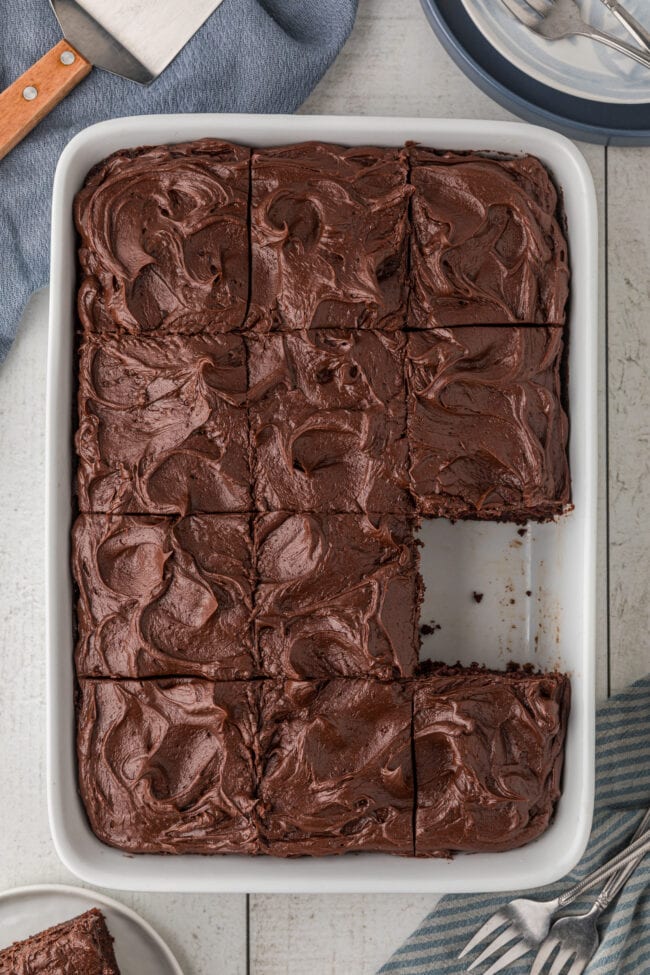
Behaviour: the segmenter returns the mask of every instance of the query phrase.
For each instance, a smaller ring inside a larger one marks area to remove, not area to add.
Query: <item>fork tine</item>
[[[502,911],[496,911],[483,925],[475,934],[459,954],[458,958],[460,959],[470,952],[491,934],[496,930],[507,922],[507,918]]]
[[[527,12],[516,0],[500,0],[515,18],[517,19],[526,26],[533,29],[537,27],[539,23],[539,18],[531,12]]]
[[[582,975],[582,973],[585,969],[589,960],[577,957],[570,969],[567,975]]]
[[[524,941],[519,941],[511,948],[486,971],[483,975],[495,975],[512,964],[531,950]]]
[[[511,924],[505,931],[492,941],[467,969],[468,973],[498,952],[507,945],[517,936],[517,931]]]
[[[574,950],[572,949],[560,948],[553,965],[550,971],[549,975],[560,975],[566,964],[574,955]]]
[[[542,16],[548,14],[553,5],[553,0],[524,0],[528,7],[532,8],[537,13]]]
[[[550,936],[541,944],[538,952],[531,969],[530,975],[540,975],[547,961],[559,943],[557,938]]]

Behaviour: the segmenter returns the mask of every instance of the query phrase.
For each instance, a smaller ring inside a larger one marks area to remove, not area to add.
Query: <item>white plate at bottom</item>
[[[115,954],[122,975],[184,975],[170,950],[153,928],[133,911],[114,900],[90,890],[61,885],[37,885],[10,890],[0,894],[0,950],[16,941],[23,940],[43,930],[71,919],[93,908],[99,908],[105,916],[109,930],[115,941]]]

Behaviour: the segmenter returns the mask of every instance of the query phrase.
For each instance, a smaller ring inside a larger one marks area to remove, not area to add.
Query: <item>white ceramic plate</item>
[[[650,69],[600,44],[583,37],[551,42],[537,35],[516,20],[500,0],[463,0],[466,10],[488,42],[516,67],[538,81],[566,94],[601,102],[624,104],[636,104],[650,102]],[[613,34],[632,44],[636,43],[600,0],[579,0],[585,19],[594,26]],[[650,29],[650,7],[647,0],[624,0],[627,9]]]
[[[150,925],[127,907],[103,895],[88,890],[62,885],[39,885],[10,890],[0,894],[0,949],[48,928],[71,919],[93,908],[99,908],[105,916],[109,930],[115,941],[115,955],[122,975],[182,975],[182,971],[170,950]]]
[[[597,210],[593,180],[584,158],[569,140],[550,131],[524,124],[470,120],[315,116],[189,115],[116,119],[90,127],[74,138],[61,156],[54,183],[47,397],[46,468],[46,573],[48,681],[48,790],[50,823],[56,848],[65,865],[85,882],[104,888],[165,891],[354,892],[470,892],[530,888],[556,881],[576,865],[585,847],[591,826],[594,783],[594,671],[597,438]],[[270,857],[220,856],[128,856],[101,843],[91,832],[76,787],[72,610],[73,596],[69,564],[72,473],[73,336],[75,327],[76,239],[72,216],[73,199],[92,166],[118,148],[198,139],[207,135],[255,146],[269,146],[314,139],[344,144],[396,146],[410,140],[445,149],[534,153],[549,167],[563,195],[568,223],[573,275],[569,351],[571,433],[570,454],[575,510],[557,523],[533,527],[522,539],[514,526],[428,521],[423,529],[422,569],[428,589],[422,619],[440,624],[424,648],[426,654],[446,661],[504,666],[508,658],[550,669],[560,666],[572,675],[573,703],[568,733],[563,793],[554,822],[544,836],[520,851],[457,857],[452,861],[405,858],[374,854],[283,860]],[[486,594],[479,606],[472,598],[473,589]]]

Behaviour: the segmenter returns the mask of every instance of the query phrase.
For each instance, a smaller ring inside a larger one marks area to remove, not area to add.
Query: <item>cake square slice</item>
[[[412,694],[408,684],[343,679],[317,682],[266,681],[262,684],[260,717],[258,814],[261,850],[273,856],[321,856],[361,850],[408,855],[413,854],[413,777],[411,757]]]
[[[420,513],[453,519],[483,519],[522,523],[528,520],[546,521],[565,511],[570,501],[570,479],[567,456],[568,420],[562,405],[560,376],[563,348],[562,329],[529,327],[467,327],[409,334],[407,357],[408,413],[411,488]]]
[[[337,677],[371,677],[386,679],[412,676],[418,660],[419,636],[418,631],[419,609],[422,588],[412,524],[406,519],[382,515],[375,520],[359,515],[340,515],[269,513],[255,520],[255,559],[258,580],[255,597],[255,625],[259,657],[263,674],[298,679]]]
[[[78,427],[76,446],[79,459],[77,477],[79,507],[82,512],[172,514],[237,512],[251,510],[248,419],[245,406],[246,382],[245,348],[241,336],[169,336],[164,339],[123,336],[88,337],[79,352]]]
[[[256,831],[253,819],[255,784],[254,752],[257,720],[258,685],[253,682],[214,682],[195,680],[112,681],[83,679],[80,683],[77,744],[80,792],[92,830],[102,842],[126,852],[182,854],[253,853],[257,851]]]
[[[99,909],[92,909],[86,913],[41,932],[0,951],[0,975],[80,975],[120,975],[113,948],[113,940],[107,928],[104,916]]]
[[[408,242],[408,204],[411,191],[407,184],[408,169],[403,151],[370,147],[347,148],[314,142],[255,151],[252,158],[252,295],[247,324],[257,330],[293,330],[314,327],[342,327],[394,329],[402,328],[406,317]]]
[[[210,331],[221,332],[239,328],[244,322],[248,298],[249,276],[248,210],[250,149],[206,138],[193,143],[121,150],[93,168],[75,202],[75,220],[81,239],[79,259],[84,276],[79,292],[78,309],[83,328],[89,332],[139,334]]]
[[[291,511],[405,513],[413,508],[408,492],[405,388],[404,383],[404,335],[380,332],[315,330],[308,332],[247,336],[249,367],[249,408],[254,476],[255,503],[258,510]]]
[[[201,676],[224,680],[249,677],[255,672],[251,619],[253,580],[251,529],[247,515],[199,515],[176,519],[153,516],[80,515],[72,531],[72,570],[78,588],[76,666],[79,677],[137,678],[164,675]]]
[[[417,856],[449,856],[453,851],[494,852],[519,848],[543,833],[551,822],[560,791],[565,739],[570,703],[570,682],[566,675],[554,673],[535,675],[520,671],[503,673],[457,668],[414,684],[414,748],[417,786],[416,832],[415,847]]]
[[[409,148],[412,186],[411,287],[408,327],[418,329],[479,324],[529,323],[558,326],[565,324],[569,285],[568,247],[559,219],[558,193],[547,170],[538,159],[527,155],[520,158],[490,157],[474,153],[442,153],[422,148]]]

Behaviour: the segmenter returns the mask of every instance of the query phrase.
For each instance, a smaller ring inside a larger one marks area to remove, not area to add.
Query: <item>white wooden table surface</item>
[[[650,591],[650,150],[583,147],[598,188],[601,218],[601,297],[602,473],[599,576],[598,689],[601,697],[650,670],[648,642]],[[12,352],[0,370],[0,487],[4,513],[0,529],[0,889],[40,882],[76,882],[55,857],[47,825],[44,766],[43,465],[47,295],[43,291],[31,301]],[[152,922],[169,942],[188,975],[370,975],[435,904],[429,896],[179,896],[142,894],[118,896]],[[340,58],[304,107],[304,112],[487,118],[508,118],[508,114],[470,84],[448,58],[427,25],[418,0],[361,0],[357,25]]]

